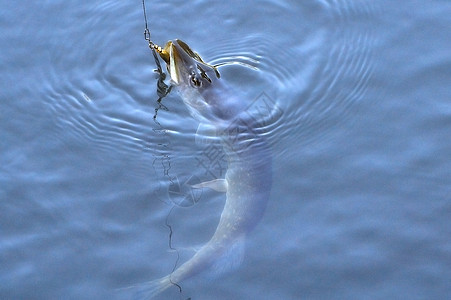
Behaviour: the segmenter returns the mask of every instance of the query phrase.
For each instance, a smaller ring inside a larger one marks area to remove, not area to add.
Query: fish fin
[[[244,236],[241,236],[233,241],[233,242],[213,264],[210,269],[213,276],[217,276],[237,269],[241,264],[244,258],[245,250],[245,240]]]
[[[170,252],[178,252],[184,254],[190,255],[194,255],[196,253],[201,249],[203,245],[195,245],[193,246],[188,246],[186,247],[178,246],[177,249],[173,248],[172,249],[170,248],[166,251]]]
[[[206,124],[204,123],[200,123],[197,130],[195,137],[195,140],[196,144],[201,145],[205,145],[210,144],[218,140],[216,129],[213,125]]]
[[[192,188],[197,188],[195,189],[202,188],[209,188],[219,192],[227,192],[227,187],[228,185],[226,180],[224,179],[214,179],[214,180],[203,182],[198,184],[192,185]]]
[[[130,295],[132,295],[127,298],[137,300],[151,299],[170,287],[172,284],[169,275],[162,278],[144,283],[128,287],[120,290],[125,291]]]

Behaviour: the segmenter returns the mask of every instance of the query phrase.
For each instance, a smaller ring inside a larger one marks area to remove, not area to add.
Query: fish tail
[[[146,300],[151,299],[170,287],[172,284],[168,275],[165,277],[138,285],[130,287],[132,291],[132,295],[131,299],[136,300]]]

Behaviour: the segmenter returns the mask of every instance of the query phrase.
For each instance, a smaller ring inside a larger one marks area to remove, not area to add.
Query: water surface
[[[251,111],[270,107],[264,133],[271,145],[273,156],[273,183],[271,199],[264,218],[247,239],[245,260],[239,270],[217,277],[209,275],[182,284],[183,295],[175,286],[158,299],[380,299],[395,298],[418,299],[445,299],[451,292],[451,250],[450,125],[451,40],[449,35],[451,7],[449,1],[351,1],[286,1],[243,2],[238,1],[146,2],[152,39],[160,45],[173,38],[182,38],[207,61],[230,63],[220,68],[222,78],[242,94]],[[224,195],[208,191],[192,196],[184,183],[223,176],[225,166],[220,149],[194,141],[197,125],[175,92],[166,97],[154,123],[157,94],[154,60],[143,37],[144,23],[140,2],[96,1],[87,2],[61,1],[25,4],[2,0],[1,35],[0,125],[2,130],[0,148],[0,299],[126,299],[122,288],[166,275],[179,263],[192,256],[192,248],[204,244],[214,232],[223,207]]]

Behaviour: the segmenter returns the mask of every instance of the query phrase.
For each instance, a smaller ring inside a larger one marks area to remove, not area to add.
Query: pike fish
[[[209,188],[226,193],[226,201],[217,228],[211,239],[196,252],[194,256],[168,275],[159,279],[149,282],[142,287],[138,294],[138,298],[149,299],[162,292],[170,287],[207,270],[220,273],[239,266],[244,254],[244,240],[248,234],[262,218],[269,199],[272,183],[272,161],[270,149],[263,135],[259,132],[257,122],[246,113],[247,102],[240,98],[238,94],[233,91],[221,77],[216,67],[204,62],[200,56],[181,40],[174,40],[168,42],[164,48],[153,46],[160,56],[164,60],[172,82],[193,117],[201,123],[198,134],[202,134],[202,128],[208,128],[208,134],[221,142],[225,154],[227,158],[227,170],[224,178],[201,183],[193,186],[193,188]]]

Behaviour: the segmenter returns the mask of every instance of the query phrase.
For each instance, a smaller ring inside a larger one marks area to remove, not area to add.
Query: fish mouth
[[[167,42],[164,48],[159,47],[155,48],[160,56],[165,62],[167,66],[167,69],[172,80],[177,85],[181,83],[183,77],[188,77],[190,73],[190,70],[194,70],[199,69],[203,70],[201,66],[205,69],[212,68],[216,74],[219,79],[219,73],[215,67],[208,64],[203,61],[199,54],[193,51],[186,43],[179,39],[175,39],[175,40]]]
[[[160,48],[156,50],[160,56],[165,62],[167,66],[167,69],[171,78],[175,84],[179,84],[182,80],[182,76],[187,74],[190,67],[195,67],[197,62],[203,62],[199,55],[193,51],[191,49],[187,44],[180,40],[178,39],[172,41],[168,41],[163,49]]]

